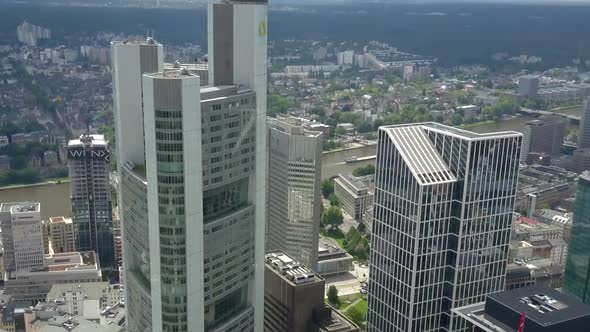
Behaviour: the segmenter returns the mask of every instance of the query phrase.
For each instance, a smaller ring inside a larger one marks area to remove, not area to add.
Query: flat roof
[[[10,212],[11,214],[24,213],[36,212],[40,212],[40,202],[11,202],[9,203],[4,203],[0,204],[0,212]]]
[[[107,145],[104,135],[96,134],[92,134],[90,135],[82,135],[77,139],[73,139],[68,142],[68,147],[79,146],[83,146],[87,145],[94,146],[101,146],[106,147]]]
[[[507,291],[488,295],[488,302],[490,298],[513,311],[519,314],[523,312],[527,313],[526,318],[545,326],[556,324],[569,320],[586,316],[590,317],[590,305],[585,304],[571,296],[547,287],[536,285],[520,288]],[[553,306],[555,306],[557,310],[543,313],[521,300],[539,294],[543,294],[556,301]]]
[[[322,278],[309,268],[281,251],[271,251],[265,255],[265,267],[272,271],[287,282],[293,285],[300,285],[323,281],[324,279]]]

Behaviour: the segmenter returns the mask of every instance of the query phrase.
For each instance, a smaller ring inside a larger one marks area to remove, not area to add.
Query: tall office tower
[[[306,130],[301,124],[301,120],[291,117],[289,118],[269,119],[269,171],[268,194],[267,250],[281,250],[308,266],[317,269],[320,215],[321,195],[320,187],[321,183],[321,167],[322,133]]]
[[[590,172],[585,172],[579,178],[575,204],[574,220],[572,226],[565,272],[564,273],[563,288],[569,293],[575,296],[584,302],[590,304]]]
[[[528,121],[525,130],[523,141],[523,145],[521,157],[521,161],[525,162],[527,160],[528,154],[533,152],[538,153],[544,153],[551,156],[561,155],[565,135],[566,119],[565,117],[557,115],[553,115],[551,116],[544,116],[539,119]]]
[[[78,230],[77,251],[93,251],[97,253],[102,268],[107,270],[114,269],[114,249],[112,227],[112,207],[109,169],[110,155],[103,135],[83,135],[78,139],[70,140],[67,147],[69,163],[70,192],[73,223]]]
[[[590,149],[590,98],[585,101],[580,124],[578,136],[578,144],[577,149]]]
[[[40,204],[31,202],[20,202],[16,203],[2,203],[0,206],[0,225],[2,229],[2,241],[4,249],[4,263],[6,271],[16,271],[17,269],[38,268],[43,267],[44,262],[43,259],[44,255],[42,223],[40,215]]]
[[[488,294],[503,290],[507,263],[518,174],[522,134],[513,132],[478,134],[434,123],[380,127],[377,152],[374,212],[371,241],[371,259],[369,289],[368,331],[402,331],[406,332],[449,331],[465,331],[449,310],[456,307],[483,301]]]
[[[146,41],[126,42],[115,42],[111,44],[114,108],[117,150],[117,165],[119,177],[119,210],[122,228],[123,262],[127,320],[129,332],[146,331],[159,331],[152,328],[151,283],[150,262],[149,229],[147,199],[147,183],[145,175],[145,153],[143,117],[143,84],[142,75],[146,73],[162,72],[163,68],[163,46],[152,39]]]
[[[132,111],[143,113],[142,141],[136,139],[135,144],[145,144],[135,158],[125,157],[137,150],[125,139],[117,139],[121,180],[120,184],[124,255],[124,272],[127,288],[126,303],[128,330],[133,331],[262,331],[263,311],[266,168],[266,26],[267,1],[225,1],[209,5],[209,65],[208,86],[200,87],[201,80],[191,69],[178,66],[143,75],[143,83],[130,86],[115,83],[115,112],[126,113],[127,109],[116,104],[133,88],[133,95],[143,95],[143,110],[139,107]],[[126,116],[116,115],[118,132],[140,124],[127,121]],[[121,76],[125,68],[113,71],[114,80]],[[135,279],[142,284],[130,290],[130,284]]]

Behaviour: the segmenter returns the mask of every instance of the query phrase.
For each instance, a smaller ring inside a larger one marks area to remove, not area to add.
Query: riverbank
[[[29,184],[24,183],[20,184],[13,184],[5,186],[0,187],[0,190],[8,189],[12,189],[23,188],[39,186],[51,184],[57,184],[68,183],[70,182],[69,177],[64,177],[62,178],[50,178],[46,179],[42,182],[33,183]]]
[[[60,216],[71,217],[70,184],[66,179],[51,179],[51,180],[33,184],[28,184],[12,185],[0,188],[0,203],[17,202],[39,202],[41,205],[41,217],[44,221],[51,217]]]

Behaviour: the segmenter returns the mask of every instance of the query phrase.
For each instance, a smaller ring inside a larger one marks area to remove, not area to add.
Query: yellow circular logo
[[[267,23],[268,22],[264,21],[259,24],[259,35],[262,36],[266,36],[267,34]]]

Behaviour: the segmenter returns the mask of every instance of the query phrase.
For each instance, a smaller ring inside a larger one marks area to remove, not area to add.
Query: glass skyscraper
[[[166,332],[201,331],[261,331],[263,322],[266,162],[266,99],[267,1],[231,1],[209,4],[209,58],[207,75],[201,75],[204,69],[199,65],[183,65],[163,66],[162,46],[150,40],[137,46],[129,42],[113,44],[113,68],[122,226],[128,331],[162,331]]]
[[[478,134],[434,123],[380,127],[377,152],[374,212],[371,241],[371,258],[368,303],[368,330],[393,332],[464,331],[464,327],[452,316],[451,308],[483,301],[486,295],[503,290],[508,258],[522,135],[514,132]]]
[[[563,283],[563,288],[569,293],[577,297],[585,303],[590,303],[590,172],[584,172],[579,178],[575,203],[575,207],[574,218],[572,226],[566,266]]]

